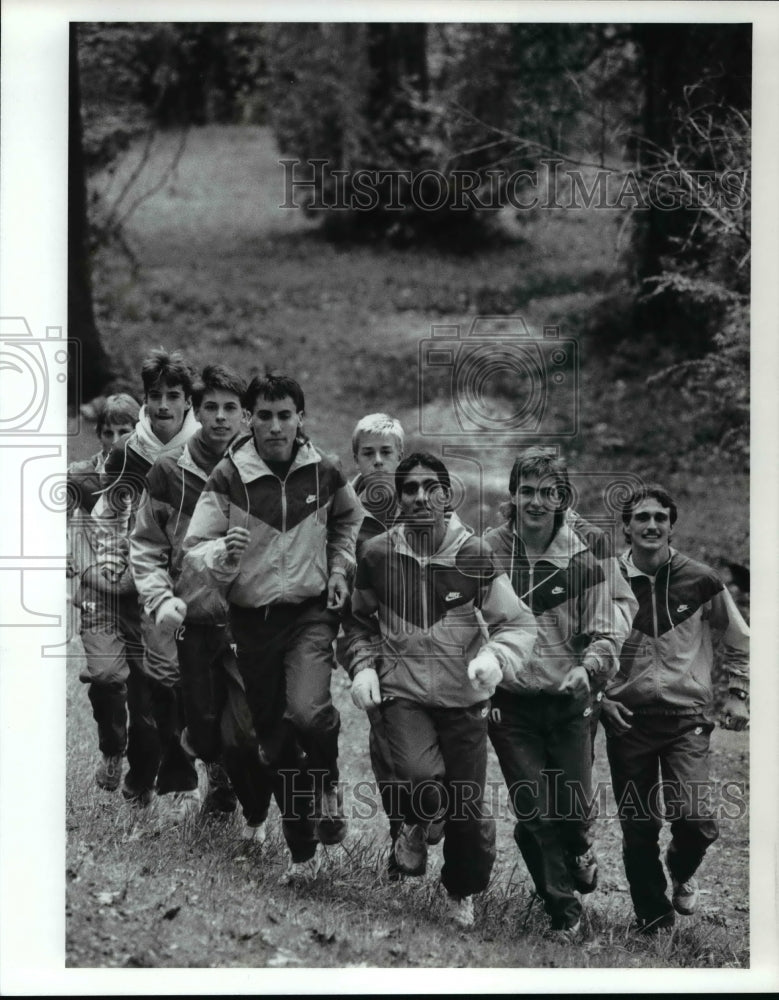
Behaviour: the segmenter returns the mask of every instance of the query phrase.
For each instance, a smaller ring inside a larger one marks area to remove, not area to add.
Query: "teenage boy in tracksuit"
[[[619,672],[609,685],[603,704],[603,720],[607,735],[607,748],[623,836],[623,861],[639,926],[647,934],[673,924],[676,912],[687,915],[696,911],[700,891],[694,876],[708,847],[719,835],[705,792],[709,777],[709,742],[714,720],[712,675],[715,647],[721,647],[730,685],[721,720],[724,727],[741,730],[748,722],[748,629],[728,590],[712,569],[683,555],[669,545],[678,510],[671,496],[659,485],[649,485],[636,490],[625,502],[622,516],[629,547],[619,562],[639,604],[632,630],[621,651]],[[672,882],[672,902],[666,897],[667,882],[660,858],[659,837],[662,821],[659,778],[662,782],[665,819],[670,819],[671,841],[664,860]]]
[[[400,822],[392,826],[394,860],[398,871],[409,876],[425,873],[428,836],[432,822],[445,814],[442,881],[448,893],[447,916],[462,928],[474,925],[473,894],[486,888],[495,856],[495,820],[482,814],[487,754],[487,719],[490,695],[505,673],[513,674],[532,650],[536,632],[531,614],[517,599],[505,574],[496,572],[491,555],[448,508],[452,487],[447,469],[437,456],[417,452],[401,461],[395,472],[400,518],[390,530],[367,541],[361,551],[352,598],[352,615],[346,622],[348,670],[353,679],[352,696],[356,705],[372,714],[372,727],[380,728],[390,753],[395,782],[393,813]]]
[[[122,761],[127,742],[127,680],[129,673],[129,659],[135,657],[139,665],[143,650],[121,632],[119,606],[135,602],[134,586],[128,572],[120,584],[97,570],[98,541],[94,522],[91,515],[101,489],[100,474],[113,445],[121,438],[131,433],[138,418],[140,404],[125,392],[106,397],[99,409],[96,424],[96,432],[103,448],[88,459],[71,463],[68,469],[69,514],[68,521],[68,574],[73,580],[73,603],[80,609],[79,630],[85,654],[85,665],[78,679],[88,685],[87,691],[98,732],[98,742],[101,758],[95,773],[96,785],[108,791],[116,791],[121,780]]]
[[[207,365],[192,392],[193,409],[201,427],[185,443],[159,457],[146,475],[146,489],[130,537],[130,558],[133,576],[145,612],[175,633],[185,722],[184,746],[205,763],[208,782],[207,806],[226,813],[235,810],[235,792],[243,805],[245,838],[261,840],[270,797],[268,782],[257,755],[251,721],[227,626],[227,602],[208,575],[195,571],[182,574],[183,540],[196,502],[212,470],[224,454],[231,440],[245,427],[242,398],[247,386],[241,377],[220,365]],[[200,803],[198,790],[185,793],[195,807]]]
[[[359,561],[363,546],[370,539],[386,531],[395,521],[399,513],[394,474],[404,452],[404,430],[398,420],[383,412],[366,414],[356,423],[352,436],[352,452],[358,472],[351,482],[362,506],[364,514],[356,545],[356,554]],[[392,792],[393,767],[380,713],[370,708],[368,715],[371,725],[369,735],[369,751],[372,768],[384,809],[389,819],[393,843],[401,822],[393,815]],[[346,663],[345,638],[343,634],[337,642],[337,658],[339,663]],[[390,851],[388,865],[390,878],[397,879],[400,874],[395,867],[394,852]],[[344,619],[348,618],[351,603],[347,602]],[[427,841],[432,844],[436,839],[434,834]],[[440,823],[437,831],[442,834]]]
[[[285,375],[254,377],[243,401],[250,414],[251,434],[237,440],[210,476],[194,510],[184,546],[228,593],[230,623],[256,733],[266,759],[280,770],[287,749],[295,739],[307,756],[307,765],[298,777],[305,784],[315,778],[316,830],[322,843],[338,843],[347,832],[338,780],[338,736],[341,719],[331,700],[330,681],[334,667],[333,644],[348,591],[347,577],[353,571],[355,542],[363,514],[354,492],[338,468],[303,436],[304,394],[297,382]],[[293,852],[288,877],[315,878],[319,860],[312,849]]]
[[[181,353],[155,349],[144,360],[140,371],[144,389],[144,404],[134,431],[115,445],[106,460],[102,474],[103,492],[92,513],[99,536],[99,549],[96,561],[99,572],[110,575],[119,586],[129,573],[129,537],[152,464],[161,454],[179,449],[199,426],[191,410],[192,372]],[[149,805],[155,792],[172,794],[174,813],[187,805],[182,794],[197,788],[197,772],[192,761],[180,744],[180,708],[177,688],[178,668],[174,636],[164,622],[157,622],[140,609],[136,592],[133,600],[120,604],[120,628],[136,648],[143,647],[141,666],[131,659],[127,695],[129,722],[127,748],[128,770],[121,789],[124,798],[135,805]]]
[[[598,559],[565,517],[571,490],[564,462],[547,448],[529,448],[518,456],[510,472],[506,523],[484,534],[519,597],[531,607],[539,631],[533,658],[511,677],[505,676],[494,695],[489,734],[511,795],[516,818],[514,837],[551,921],[552,931],[576,934],[583,906],[575,893],[590,893],[597,885],[597,862],[592,846],[592,738],[590,721],[594,699],[617,670],[619,650],[629,628],[629,619],[615,602],[615,585],[622,579],[611,580],[607,564]]]

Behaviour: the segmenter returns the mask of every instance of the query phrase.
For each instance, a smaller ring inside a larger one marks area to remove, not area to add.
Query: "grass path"
[[[307,391],[308,428],[315,440],[350,464],[348,441],[356,418],[382,407],[401,416],[412,445],[440,447],[442,440],[421,435],[417,406],[419,344],[434,323],[467,323],[478,313],[519,312],[531,323],[562,322],[566,334],[585,336],[587,312],[619,281],[619,261],[612,250],[617,221],[603,213],[591,219],[534,216],[514,244],[468,257],[374,247],[331,246],[319,240],[301,213],[280,211],[277,156],[264,129],[209,128],[193,131],[175,176],[133,215],[126,234],[142,266],[136,275],[118,251],[101,252],[94,275],[98,315],[108,348],[134,373],[145,350],[160,343],[184,349],[199,362],[217,358],[246,372],[271,366],[296,373]],[[387,844],[383,818],[359,811],[344,847],[330,850],[318,885],[299,892],[276,886],[284,856],[274,819],[270,842],[261,853],[244,851],[233,824],[199,823],[177,831],[158,826],[156,814],[144,819],[92,784],[97,744],[84,688],[78,681],[80,640],[73,638],[68,670],[67,811],[67,957],[73,967],[421,968],[742,967],[748,964],[747,918],[748,818],[729,820],[701,873],[706,892],[701,914],[679,923],[673,935],[653,943],[635,938],[628,930],[631,913],[621,862],[618,823],[605,817],[598,822],[601,886],[589,902],[585,944],[574,950],[549,941],[511,834],[512,822],[504,807],[498,818],[498,856],[492,884],[477,906],[479,926],[471,936],[453,931],[440,922],[439,847],[427,878],[392,887],[381,876]],[[620,409],[605,364],[592,354],[585,358],[581,437],[567,450],[580,469],[619,470],[632,461],[666,462],[671,421],[647,432],[642,380],[626,381]],[[697,480],[680,468],[677,481],[697,503],[709,503],[723,515],[716,523],[704,517],[687,520],[680,546],[695,554],[739,551],[747,539],[743,479],[724,473],[715,482],[700,469]],[[344,674],[333,675],[335,701],[342,715],[341,754],[348,802],[357,782],[370,778],[366,718],[352,706]],[[713,776],[718,780],[748,780],[748,736],[716,730],[713,740]],[[491,512],[502,494],[507,454],[484,449],[484,505],[467,513]],[[95,450],[89,428],[70,445],[74,457]],[[596,753],[596,778],[609,785],[601,733]],[[163,136],[152,166],[168,157],[176,137]],[[505,807],[497,763],[491,755],[489,777]]]

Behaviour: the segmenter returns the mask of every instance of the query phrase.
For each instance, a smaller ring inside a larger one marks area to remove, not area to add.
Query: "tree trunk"
[[[68,406],[75,407],[99,395],[114,376],[95,321],[93,306],[89,255],[86,198],[86,183],[83,154],[76,25],[71,22],[69,37],[69,136],[68,159],[68,335],[69,359]]]

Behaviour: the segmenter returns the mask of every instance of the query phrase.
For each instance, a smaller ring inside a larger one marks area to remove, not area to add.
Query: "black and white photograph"
[[[769,5],[718,3],[224,3],[3,3],[0,443],[3,489],[0,541],[0,901],[0,988],[4,995],[775,991],[776,961],[776,521],[777,127],[779,16]]]

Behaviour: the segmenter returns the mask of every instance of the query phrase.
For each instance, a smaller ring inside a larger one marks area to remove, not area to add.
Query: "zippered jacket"
[[[497,657],[505,676],[520,671],[535,642],[535,626],[531,612],[519,601],[506,576],[497,570],[491,553],[453,513],[440,549],[428,558],[419,557],[408,544],[402,524],[365,542],[358,565],[352,600],[352,616],[346,621],[346,665],[351,676],[370,666],[378,671],[382,697],[403,697],[432,707],[469,707],[485,697],[474,689],[466,674],[469,662],[484,645]]]
[[[134,586],[130,575],[127,571],[116,583],[111,583],[98,572],[91,574],[89,584],[84,579],[88,569],[97,566],[99,561],[99,530],[91,514],[101,487],[100,476],[105,460],[102,450],[88,459],[73,462],[69,465],[67,475],[68,503],[67,540],[67,575],[77,581],[73,591],[73,603],[79,607],[84,600],[95,600],[97,593],[105,599],[110,595],[126,595],[134,592]]]
[[[391,527],[398,514],[398,507],[394,484],[394,476],[388,474],[368,475],[358,474],[351,482],[363,510],[363,519],[358,536],[356,550],[358,559],[364,542],[383,533]]]
[[[134,581],[145,610],[151,617],[164,600],[177,595],[187,603],[186,622],[222,624],[227,620],[227,605],[225,599],[208,574],[196,573],[182,574],[183,542],[194,508],[209,475],[198,465],[188,443],[171,452],[160,456],[146,475],[147,489],[137,513],[130,539],[130,561]]]
[[[134,430],[116,443],[108,455],[101,474],[102,490],[91,514],[96,523],[98,565],[119,558],[127,563],[123,576],[130,575],[129,562],[129,535],[146,486],[146,476],[154,462],[160,455],[179,451],[182,446],[200,426],[191,409],[187,411],[181,428],[171,441],[163,443],[154,434],[144,405],[141,409],[138,421]]]
[[[585,540],[567,523],[562,524],[544,553],[529,558],[513,525],[509,522],[485,532],[484,540],[494,550],[499,567],[507,573],[516,593],[532,610],[538,629],[538,639],[532,656],[520,672],[503,680],[502,688],[516,694],[555,694],[569,670],[578,664],[586,667],[593,691],[602,690],[618,668],[618,657],[623,641],[627,638],[637,603],[622,577],[615,558],[597,558]]]
[[[620,557],[621,568],[639,603],[630,636],[622,648],[619,671],[608,688],[607,695],[640,714],[706,714],[711,711],[714,699],[712,676],[715,647],[721,645],[730,689],[749,691],[749,630],[729,592],[713,569],[672,549],[669,560],[651,577],[636,568],[629,550]]]
[[[183,569],[187,574],[207,571],[216,583],[225,587],[229,602],[249,608],[278,603],[300,603],[325,591],[330,573],[337,568],[348,575],[353,571],[355,542],[364,515],[353,490],[338,467],[307,441],[301,443],[283,481],[260,459],[251,434],[236,441],[213,470],[195,507],[184,542],[185,554]],[[250,541],[237,566],[228,562],[224,536],[233,525],[250,530]]]

